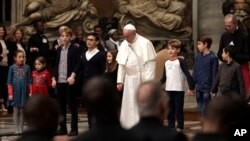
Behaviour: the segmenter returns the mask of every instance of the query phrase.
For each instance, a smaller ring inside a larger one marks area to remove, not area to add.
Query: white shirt
[[[86,59],[89,61],[95,54],[99,52],[100,51],[96,48],[90,51],[88,51],[90,50],[86,51]]]
[[[0,60],[0,66],[8,66],[8,56],[7,56],[9,52],[9,50],[8,50],[6,45],[4,41],[2,40],[0,40],[0,41],[2,48],[2,54],[0,54],[3,58],[1,62]]]

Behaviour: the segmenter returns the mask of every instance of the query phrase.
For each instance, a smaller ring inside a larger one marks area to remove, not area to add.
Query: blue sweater
[[[196,90],[204,92],[210,92],[210,90],[212,86],[216,76],[216,74],[218,70],[218,59],[215,54],[211,51],[208,54],[204,55],[201,53],[199,53],[196,57],[194,65],[193,74],[193,78],[196,84]]]

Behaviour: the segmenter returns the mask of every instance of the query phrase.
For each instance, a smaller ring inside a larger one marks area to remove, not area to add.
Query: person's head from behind
[[[37,57],[35,60],[34,65],[36,70],[39,71],[40,71],[46,68],[47,65],[46,60],[44,57],[40,56],[41,57]]]
[[[168,98],[165,92],[162,91],[159,83],[154,81],[150,81],[140,84],[140,86],[138,87],[137,96],[136,94],[137,101],[140,117],[155,117],[160,119],[163,120],[165,115],[166,115],[167,109],[166,110],[167,106]]]
[[[212,39],[209,37],[202,37],[198,39],[198,45],[197,45],[199,52],[203,53],[209,50],[211,46],[212,42]]]
[[[97,46],[99,42],[99,38],[98,34],[94,33],[91,33],[87,35],[86,44],[87,44],[87,48],[91,50],[95,48],[97,48]]]
[[[19,65],[23,65],[25,61],[25,56],[23,51],[22,50],[18,50],[14,52],[14,63],[18,64]]]
[[[36,95],[32,97],[28,99],[28,100],[24,107],[24,118],[28,125],[29,130],[37,130],[45,132],[52,134],[54,134],[57,128],[57,126],[59,118],[59,108],[58,104],[55,100],[50,98],[43,95]]]
[[[133,43],[134,40],[136,36],[136,30],[135,26],[131,24],[128,24],[124,26],[123,31],[123,35],[125,40],[129,43]]]
[[[225,29],[228,31],[226,32],[232,33],[238,28],[237,19],[237,17],[233,14],[227,14],[224,19],[224,23]]]
[[[230,60],[234,57],[235,53],[233,49],[235,47],[233,45],[229,45],[224,48],[223,49],[222,56],[223,60],[228,62]]]
[[[61,40],[63,45],[66,46],[71,42],[71,37],[72,39],[73,34],[72,30],[69,28],[65,27],[62,31],[60,37]]]
[[[37,21],[34,23],[34,27],[36,31],[36,32],[41,33],[43,34],[44,32],[44,23],[41,21]]]
[[[95,118],[96,123],[99,124],[97,123],[113,120],[118,120],[119,106],[119,101],[117,96],[118,96],[117,92],[111,81],[103,77],[96,77],[86,82],[88,83],[84,86],[83,91],[84,97],[87,103],[87,108],[88,112],[92,113]]]
[[[207,107],[205,112],[203,124],[203,132],[208,133],[215,133],[228,136],[230,134],[230,130],[234,128],[235,127],[241,127],[245,125],[249,125],[250,121],[249,122],[250,114],[249,107],[247,103],[243,98],[236,94],[229,94],[226,96],[217,97],[210,102]]]
[[[170,56],[170,58],[174,58],[178,57],[179,52],[180,54],[181,48],[181,41],[177,39],[170,39],[168,42],[167,46],[167,50]]]

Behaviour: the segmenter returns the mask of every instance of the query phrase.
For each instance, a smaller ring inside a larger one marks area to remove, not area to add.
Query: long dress
[[[118,72],[117,84],[118,83],[122,83],[124,84],[124,88],[122,102],[120,120],[121,124],[124,128],[128,129],[132,127],[136,124],[137,124],[139,120],[139,116],[138,107],[136,101],[136,90],[142,81],[143,82],[154,79],[155,75],[155,69],[156,65],[155,60],[156,54],[153,46],[151,42],[145,38],[137,34],[135,38],[134,43],[130,44],[125,40],[121,45],[120,49],[117,56],[117,61],[119,65]]]
[[[29,90],[29,86],[31,83],[30,71],[30,67],[29,66],[25,64],[25,65],[20,66],[13,64],[15,65],[10,66],[8,73],[8,78],[7,82],[8,86],[11,86],[13,93],[13,100],[9,101],[8,100],[8,105],[15,106],[21,108],[23,107],[26,102],[27,98],[28,98]]]
[[[52,80],[51,76],[47,70],[39,71],[35,71],[37,70],[33,71],[32,72],[32,80],[31,91],[31,95],[35,95],[40,94],[47,96],[49,96],[48,88],[51,87]]]

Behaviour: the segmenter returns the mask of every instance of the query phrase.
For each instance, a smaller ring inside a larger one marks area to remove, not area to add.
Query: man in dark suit
[[[163,125],[163,121],[167,111],[167,99],[168,99],[166,95],[161,89],[160,85],[156,82],[152,81],[148,81],[141,84],[138,89],[137,94],[137,102],[139,110],[140,120],[138,124],[134,126],[131,130],[133,132],[139,137],[143,140],[158,141],[185,141],[187,140],[185,135],[180,132],[178,132],[175,130]]]
[[[119,120],[119,100],[117,91],[110,80],[106,78],[102,77],[96,77],[92,79],[85,85],[84,90],[84,98],[86,99],[87,103],[87,111],[92,113],[93,119],[95,119],[94,122],[93,127],[88,131],[82,134],[77,138],[73,141],[139,141],[132,132],[126,130],[121,127]]]
[[[80,61],[80,53],[78,47],[77,47],[72,43],[71,42],[71,38],[73,34],[72,30],[68,28],[66,28],[62,31],[61,36],[62,44],[61,46],[57,48],[57,51],[55,67],[55,77],[53,77],[52,82],[52,86],[55,87],[57,86],[58,99],[60,104],[60,108],[62,117],[63,117],[61,122],[60,123],[60,128],[57,132],[57,134],[62,135],[63,135],[67,134],[66,119],[66,108],[67,102],[68,102],[71,113],[71,130],[69,134],[67,135],[71,136],[75,136],[78,135],[78,119],[77,106],[75,88],[75,80],[78,73]]]

